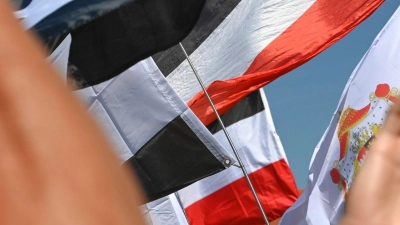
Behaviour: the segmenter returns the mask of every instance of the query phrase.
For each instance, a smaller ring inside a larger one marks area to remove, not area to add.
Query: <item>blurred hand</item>
[[[355,224],[372,225],[378,225],[385,224],[389,225],[400,224],[400,131],[400,98],[398,98],[396,103],[391,109],[386,119],[385,124],[380,134],[374,142],[367,156],[366,162],[357,177],[354,184],[350,190],[347,202],[346,211],[342,221],[340,225],[351,225]]]
[[[0,224],[11,225],[17,224],[42,225],[107,225],[144,224],[138,206],[142,201],[140,192],[131,174],[121,168],[109,145],[85,110],[72,95],[52,69],[45,61],[45,54],[33,37],[23,30],[13,16],[7,1],[0,1]]]

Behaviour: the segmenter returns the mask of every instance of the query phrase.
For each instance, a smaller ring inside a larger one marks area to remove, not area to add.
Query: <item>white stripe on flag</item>
[[[118,157],[120,158],[121,162],[123,162],[127,160],[133,156],[133,154],[119,133],[118,130],[106,111],[102,104],[97,100],[95,100],[91,106],[90,105],[89,111],[94,117],[99,124],[101,124],[101,129],[103,129],[103,132],[106,133],[109,140],[112,144],[114,148],[113,148],[116,152]]]

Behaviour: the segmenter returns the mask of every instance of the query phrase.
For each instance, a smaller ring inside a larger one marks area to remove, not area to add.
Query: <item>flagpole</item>
[[[188,217],[185,211],[184,207],[182,203],[179,195],[178,192],[173,193],[175,194],[175,198],[176,197],[179,204],[183,212],[186,219],[188,225],[190,225]]]
[[[240,167],[244,175],[253,195],[264,220],[266,225],[270,225],[266,215],[263,209],[259,199],[251,181],[236,148],[233,143],[232,139],[231,139],[229,134],[221,119],[219,114],[202,81],[190,59],[186,51],[180,41],[179,44],[182,50],[186,57],[186,58],[203,90],[216,116],[221,126],[236,157],[238,161]]]

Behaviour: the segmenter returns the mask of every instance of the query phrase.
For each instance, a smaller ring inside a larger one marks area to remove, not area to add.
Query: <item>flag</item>
[[[232,107],[242,98],[306,62],[343,37],[366,18],[381,4],[384,0],[293,0],[289,1],[275,0],[207,0],[198,22],[189,35],[182,42],[199,74],[202,78],[220,114],[224,114],[228,109]],[[156,63],[173,87],[205,125],[215,120],[215,116],[200,88],[190,66],[178,46],[153,56]]]
[[[292,173],[288,167],[283,149],[275,130],[264,93],[260,90],[249,95],[223,116],[222,119],[231,135],[246,166],[250,171],[250,177],[260,198],[268,217],[271,221],[280,217],[283,213],[297,198],[297,192]],[[229,169],[195,183],[179,191],[179,195],[186,206],[186,211],[191,225],[202,224],[263,224],[263,220],[253,196],[240,168],[230,167]],[[171,195],[142,206],[143,211],[149,225],[187,225],[186,219],[175,195]],[[231,149],[217,121],[216,121],[208,126],[210,130],[224,146]]]
[[[223,170],[235,162],[230,155],[211,134],[172,89],[154,63],[152,59],[148,58],[135,65],[115,78],[101,84],[83,89],[75,92],[89,107],[89,112],[94,116],[109,138],[123,164],[131,168],[137,174],[148,199],[150,201],[166,196],[194,182]]]
[[[247,96],[228,112],[221,117],[237,149],[269,220],[271,221],[282,216],[286,209],[290,207],[298,197],[298,191],[281,143],[274,126],[266,98],[262,89]],[[250,224],[265,224],[262,216],[250,189],[240,168],[232,166],[226,170],[197,182],[183,189],[178,192],[184,206],[191,225]],[[218,122],[214,121],[208,128],[222,145],[227,149],[232,150]]]
[[[362,166],[369,149],[382,126],[389,109],[393,104],[399,93],[400,79],[400,7],[378,35],[365,55],[353,72],[346,86],[330,124],[315,150],[311,160],[307,187],[295,204],[285,213],[281,221],[280,225],[292,225],[313,224],[318,225],[337,224],[342,216],[346,203],[346,197]]]

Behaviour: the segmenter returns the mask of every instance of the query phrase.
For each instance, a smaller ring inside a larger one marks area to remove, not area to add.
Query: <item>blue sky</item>
[[[376,36],[400,4],[400,0],[386,0],[377,11],[345,37],[325,51],[307,63],[266,86],[264,89],[266,93],[276,128],[286,152],[291,167],[295,177],[298,188],[305,188],[307,181],[307,176],[309,163],[315,147],[319,141],[328,125],[340,99],[341,94],[350,75],[357,64],[369,47]]]

